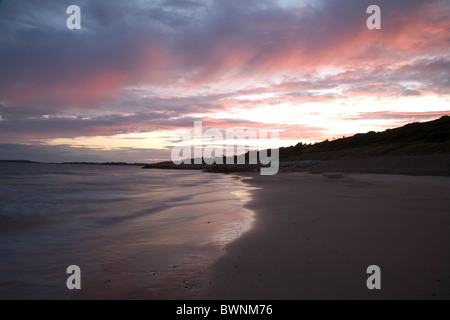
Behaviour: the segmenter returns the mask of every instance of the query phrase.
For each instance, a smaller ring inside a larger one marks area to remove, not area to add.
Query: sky
[[[280,133],[276,146],[291,146],[299,142],[310,143],[371,131],[380,131],[413,122],[429,121],[450,113],[450,1],[414,0],[159,0],[152,1],[135,0],[2,0],[0,4],[0,159],[23,159],[39,161],[108,161],[149,162],[169,159],[171,150],[183,134],[189,133],[196,121],[203,120],[203,128],[242,128],[265,129]],[[381,8],[381,30],[369,30],[366,25],[368,7],[374,4]],[[69,16],[66,11],[70,4],[81,8],[81,29],[67,29],[66,22]]]

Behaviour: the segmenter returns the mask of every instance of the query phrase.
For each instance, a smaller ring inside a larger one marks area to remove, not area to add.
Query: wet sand
[[[181,200],[172,203],[165,209],[150,216],[144,215],[111,226],[102,230],[97,230],[89,236],[79,240],[87,247],[92,246],[95,253],[93,265],[80,265],[83,274],[82,289],[71,294],[70,299],[115,299],[136,300],[197,299],[199,294],[205,286],[212,264],[223,254],[225,245],[237,238],[249,228],[253,220],[253,212],[243,207],[251,189],[248,185],[243,183],[241,177],[202,173],[197,172],[203,177],[219,180],[199,194],[183,198],[187,193],[181,189],[177,189]],[[101,246],[95,245],[99,237],[107,240]],[[157,221],[161,222],[156,226]]]
[[[252,191],[253,199],[247,206],[256,212],[254,228],[226,247],[226,253],[214,265],[206,287],[199,298],[206,299],[450,299],[450,177],[443,177],[342,173],[318,173],[294,172],[268,176],[250,175],[249,184],[260,189]],[[381,290],[369,290],[366,285],[367,269],[371,265],[378,265],[381,269]]]

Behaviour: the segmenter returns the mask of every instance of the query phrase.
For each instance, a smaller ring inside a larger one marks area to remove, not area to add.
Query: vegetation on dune
[[[411,123],[399,128],[391,129],[381,132],[376,132],[360,133],[353,136],[330,141],[327,140],[316,144],[308,145],[300,143],[294,146],[284,148],[280,148],[280,161],[289,161],[311,159],[325,160],[330,159],[361,158],[367,157],[384,156],[422,155],[450,153],[450,116],[444,116],[439,119],[433,121],[421,123]]]

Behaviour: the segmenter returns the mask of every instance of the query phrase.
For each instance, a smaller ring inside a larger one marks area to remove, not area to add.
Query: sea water
[[[180,298],[193,297],[202,286],[209,266],[220,254],[226,244],[236,238],[250,226],[251,212],[243,208],[249,190],[239,177],[195,171],[171,170],[144,170],[137,166],[120,166],[20,163],[0,163],[0,299],[67,299],[76,297],[89,298]],[[70,264],[80,266],[82,289],[75,292],[67,288],[66,281],[69,276],[65,271]]]

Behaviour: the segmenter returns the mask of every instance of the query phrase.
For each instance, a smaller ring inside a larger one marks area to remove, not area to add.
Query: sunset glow
[[[300,142],[311,143],[369,131],[379,131],[417,121],[428,121],[450,113],[450,3],[446,1],[376,1],[382,11],[382,30],[369,30],[366,26],[368,1],[351,0],[283,1],[268,0],[224,1],[92,1],[78,0],[82,16],[82,29],[67,30],[65,8],[75,1],[4,1],[0,7],[0,156],[5,159],[23,158],[41,161],[113,161],[144,162],[150,159],[169,159],[173,142],[182,132],[192,129],[194,121],[202,120],[204,128],[248,128],[276,130],[280,133],[280,146],[288,146]]]

